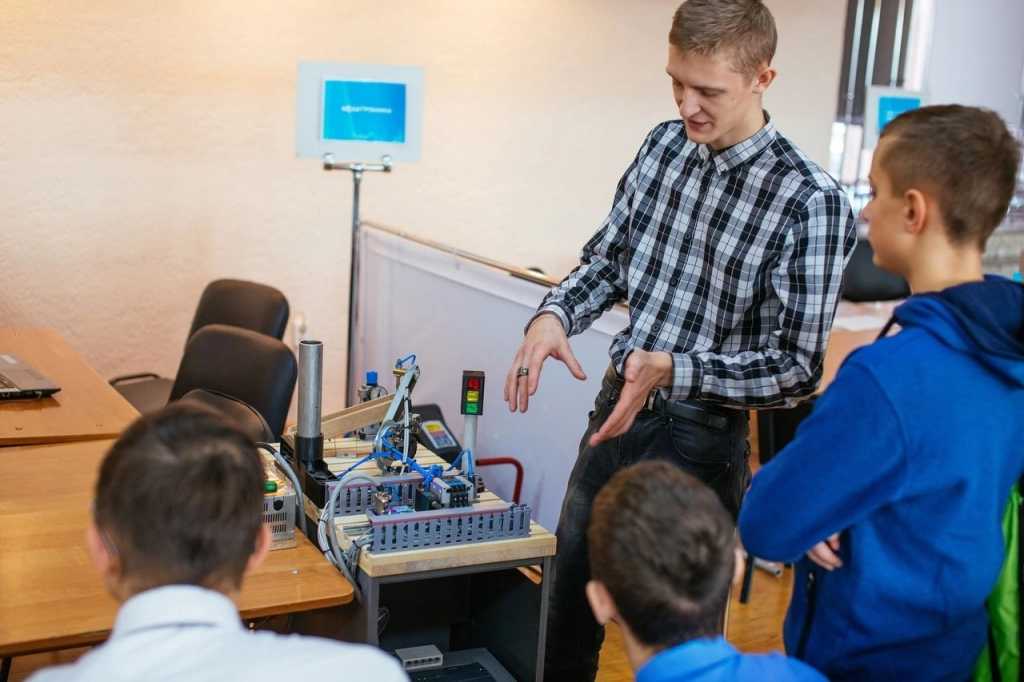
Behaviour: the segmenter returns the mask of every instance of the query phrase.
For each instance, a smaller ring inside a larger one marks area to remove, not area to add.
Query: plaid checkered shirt
[[[688,139],[681,119],[656,125],[619,182],[610,214],[582,250],[580,264],[544,298],[538,311],[556,313],[569,335],[580,333],[615,302],[627,301],[630,325],[615,336],[608,353],[621,375],[626,357],[634,349],[670,352],[673,360],[673,385],[662,394],[671,400],[698,400],[735,407],[788,406],[813,393],[821,377],[824,354],[840,291],[843,271],[856,240],[855,222],[846,195],[837,183],[782,135],[770,120],[754,136],[717,153]]]

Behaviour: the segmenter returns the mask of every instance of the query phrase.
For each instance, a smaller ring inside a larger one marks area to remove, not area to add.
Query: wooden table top
[[[39,328],[0,328],[0,353],[9,353],[17,356],[60,386],[62,390],[52,397],[43,399],[0,401],[0,446],[45,443],[54,443],[117,437],[138,415],[138,411],[119,394],[54,330]]]
[[[105,639],[113,624],[118,604],[108,595],[90,561],[84,541],[98,465],[113,440],[96,440],[62,444],[0,448],[0,635],[0,657],[99,643]],[[263,565],[246,578],[238,603],[243,618],[254,618],[347,604],[352,600],[353,588],[298,531],[298,547],[272,551]]]

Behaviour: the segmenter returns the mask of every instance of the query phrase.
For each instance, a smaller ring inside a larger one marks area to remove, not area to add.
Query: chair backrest
[[[867,239],[859,239],[844,273],[841,295],[844,299],[855,302],[896,300],[908,297],[910,293],[909,286],[903,277],[884,271],[873,263],[873,250]]]
[[[279,340],[245,329],[219,324],[210,324],[198,329],[188,342],[168,400],[173,401],[198,388],[221,393],[249,404],[259,412],[270,426],[275,439],[280,437],[286,419],[297,377],[297,364],[293,352]]]
[[[198,388],[190,391],[180,398],[178,402],[190,402],[209,408],[222,415],[230,422],[241,430],[254,442],[272,442],[274,438],[274,433],[264,418],[255,408],[241,400],[219,392]]]
[[[277,289],[263,284],[233,279],[219,279],[208,284],[201,295],[189,333],[189,339],[201,328],[210,324],[224,324],[251,330],[281,340],[289,319],[289,305],[284,295]]]

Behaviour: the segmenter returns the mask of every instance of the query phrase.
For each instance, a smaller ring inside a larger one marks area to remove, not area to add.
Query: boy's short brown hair
[[[622,619],[637,638],[646,645],[663,649],[695,638],[718,635],[734,568],[735,529],[730,517],[715,494],[707,486],[666,461],[636,463],[616,473],[595,499],[588,534],[591,575],[607,588]]]
[[[118,557],[122,579],[134,593],[168,584],[190,584],[219,589],[240,587],[242,575],[255,546],[262,521],[264,469],[253,442],[215,413],[195,405],[174,404],[137,420],[119,437],[103,460],[96,486],[94,507],[95,523],[110,551]]]
[[[685,53],[692,52],[705,55],[727,52],[733,68],[744,76],[753,77],[763,65],[769,65],[774,56],[777,43],[777,33],[773,16],[761,0],[688,0],[679,6],[674,15],[669,37],[669,43]]]
[[[959,105],[941,105],[924,107],[903,113],[886,125],[880,136],[878,162],[889,178],[894,194],[899,195],[913,188],[926,192],[936,200],[951,241],[956,244],[974,244],[983,249],[987,239],[1004,218],[1014,191],[1020,159],[1020,147],[1000,117],[991,110]]]

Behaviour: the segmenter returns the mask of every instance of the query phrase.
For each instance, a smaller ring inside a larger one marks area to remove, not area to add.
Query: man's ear
[[[115,584],[120,576],[120,568],[119,559],[114,549],[108,545],[105,541],[101,532],[96,526],[94,521],[90,521],[86,531],[86,544],[89,556],[98,573],[103,577],[105,582],[109,585]]]
[[[754,81],[753,92],[760,95],[765,93],[770,86],[774,81],[777,75],[777,71],[769,65],[763,65],[757,74]]]
[[[257,568],[262,564],[270,550],[271,540],[271,534],[268,524],[261,524],[256,538],[254,550],[247,563],[245,573],[248,574]]]
[[[915,189],[909,189],[904,194],[903,218],[905,231],[911,234],[920,234],[926,226],[930,207],[927,199],[922,191]]]
[[[591,579],[586,585],[586,595],[594,615],[595,619],[599,624],[604,625],[617,617],[617,610],[609,592],[603,583]]]

